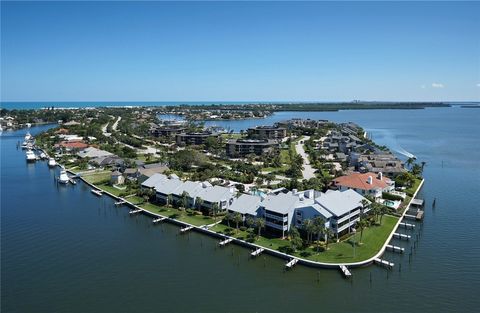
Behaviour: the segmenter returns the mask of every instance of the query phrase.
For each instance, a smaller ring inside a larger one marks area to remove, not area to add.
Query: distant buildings
[[[256,126],[258,127],[250,128],[247,130],[248,134],[249,137],[253,139],[282,139],[286,137],[287,133],[286,128],[282,127],[272,126]]]
[[[359,172],[365,172],[382,173],[388,176],[393,177],[401,173],[406,171],[401,160],[400,160],[391,153],[387,152],[377,152],[379,153],[361,155],[358,157],[355,165]]]
[[[279,146],[278,142],[276,140],[268,139],[232,139],[227,142],[226,147],[226,152],[229,157],[244,157],[249,154],[261,155],[270,151],[275,148]]]
[[[205,143],[208,138],[218,138],[220,134],[208,131],[202,131],[200,132],[196,132],[180,133],[175,136],[176,140],[176,143],[180,145],[182,144],[187,145],[201,145]]]

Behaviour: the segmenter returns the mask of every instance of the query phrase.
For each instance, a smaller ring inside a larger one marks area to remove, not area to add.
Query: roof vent
[[[372,176],[368,176],[367,183],[371,185],[372,185],[373,181]]]
[[[379,172],[378,174],[378,178],[379,180],[383,180],[383,176],[382,172]]]

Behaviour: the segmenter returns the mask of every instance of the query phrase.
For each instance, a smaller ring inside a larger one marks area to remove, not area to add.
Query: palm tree
[[[293,250],[296,251],[298,247],[300,247],[302,244],[303,243],[299,233],[296,227],[291,227],[290,231],[289,232],[290,242]]]
[[[225,217],[225,218],[227,222],[228,227],[230,227],[230,221],[233,220],[233,213],[229,212],[228,212]]]
[[[333,232],[330,228],[325,228],[325,243],[326,247],[325,245],[326,250],[328,250],[329,238],[333,236],[334,233]]]
[[[167,197],[167,206],[173,206],[173,197],[170,193]]]
[[[415,160],[415,158],[413,157],[411,157],[407,159],[406,164],[406,165],[410,167],[414,164]]]
[[[311,219],[305,219],[303,223],[303,227],[307,234],[307,244],[311,243],[310,242],[312,233],[315,231],[315,226]]]
[[[258,232],[258,236],[262,235],[261,234],[261,229],[265,227],[265,220],[262,218],[257,218],[255,222],[255,224],[257,228]]]
[[[379,203],[373,202],[371,208],[371,212],[374,216],[374,220],[376,224],[378,220],[378,215],[380,215],[380,213],[381,205]]]
[[[380,208],[380,225],[382,224],[382,220],[384,215],[388,213],[389,210],[387,209],[389,208],[383,205],[381,205]]]
[[[215,222],[216,220],[216,214],[218,210],[219,206],[217,202],[216,202],[212,204],[211,209],[213,213],[214,219]]]
[[[362,241],[363,233],[364,229],[368,226],[368,222],[362,217],[357,223],[357,228],[360,229],[360,239],[359,243],[363,242]]]
[[[318,216],[313,219],[314,229],[317,234],[317,253],[319,250],[320,242],[320,238],[321,234],[325,232],[325,221],[322,217]]]
[[[243,221],[243,218],[241,214],[237,212],[233,216],[233,220],[236,224],[236,228],[238,232],[239,224],[239,223]]]
[[[198,210],[201,210],[202,206],[204,202],[204,200],[200,197],[196,197],[195,203]]]
[[[189,196],[188,192],[184,191],[182,194],[181,203],[182,207],[185,209],[187,208],[189,200]]]

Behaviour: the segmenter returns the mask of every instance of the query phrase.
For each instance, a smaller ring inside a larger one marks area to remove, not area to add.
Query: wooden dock
[[[394,233],[393,236],[400,239],[410,240],[411,238],[411,236],[409,235],[397,233]]]
[[[386,260],[383,260],[379,258],[374,259],[375,263],[388,268],[393,268],[394,265],[395,264]]]
[[[255,257],[261,254],[265,249],[264,248],[260,248],[256,250],[251,253],[251,256],[254,257]]]
[[[351,273],[345,265],[339,265],[339,267],[341,271],[345,278],[349,278],[353,275]]]
[[[287,262],[285,266],[289,269],[296,265],[298,261],[298,259],[294,258],[292,259],[288,262]]]
[[[405,228],[415,228],[415,225],[414,224],[410,224],[405,222],[401,222],[400,224],[399,222],[399,226],[401,226]]]
[[[416,220],[422,220],[424,215],[424,211],[422,210],[418,210],[416,217]]]
[[[186,226],[188,227],[181,228],[180,231],[181,233],[185,233],[190,230],[194,228],[193,226]]]
[[[98,196],[102,196],[103,192],[102,194],[102,191],[95,189],[91,189],[91,192],[96,195]]]
[[[404,214],[404,218],[412,219],[416,220],[416,215],[406,214]]]
[[[420,199],[413,199],[411,202],[411,206],[419,207],[423,207],[424,205],[424,200]]]
[[[391,251],[399,253],[404,253],[405,249],[401,247],[392,245],[386,245],[386,248]]]
[[[233,241],[233,238],[228,238],[224,240],[220,242],[219,241],[219,246],[225,246],[229,243]]]
[[[167,219],[166,217],[162,217],[164,218],[159,218],[153,219],[152,223],[153,222],[155,224],[163,221]]]
[[[122,200],[119,201],[114,203],[114,205],[118,206],[126,203],[126,201],[122,199]]]
[[[138,209],[134,209],[136,210],[132,210],[128,213],[132,215],[135,214],[142,212],[144,210]]]

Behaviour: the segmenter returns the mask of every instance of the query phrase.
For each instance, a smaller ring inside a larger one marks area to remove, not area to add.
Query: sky
[[[1,101],[340,101],[363,100],[392,101],[480,101],[480,2],[174,2],[7,2],[1,1]]]

